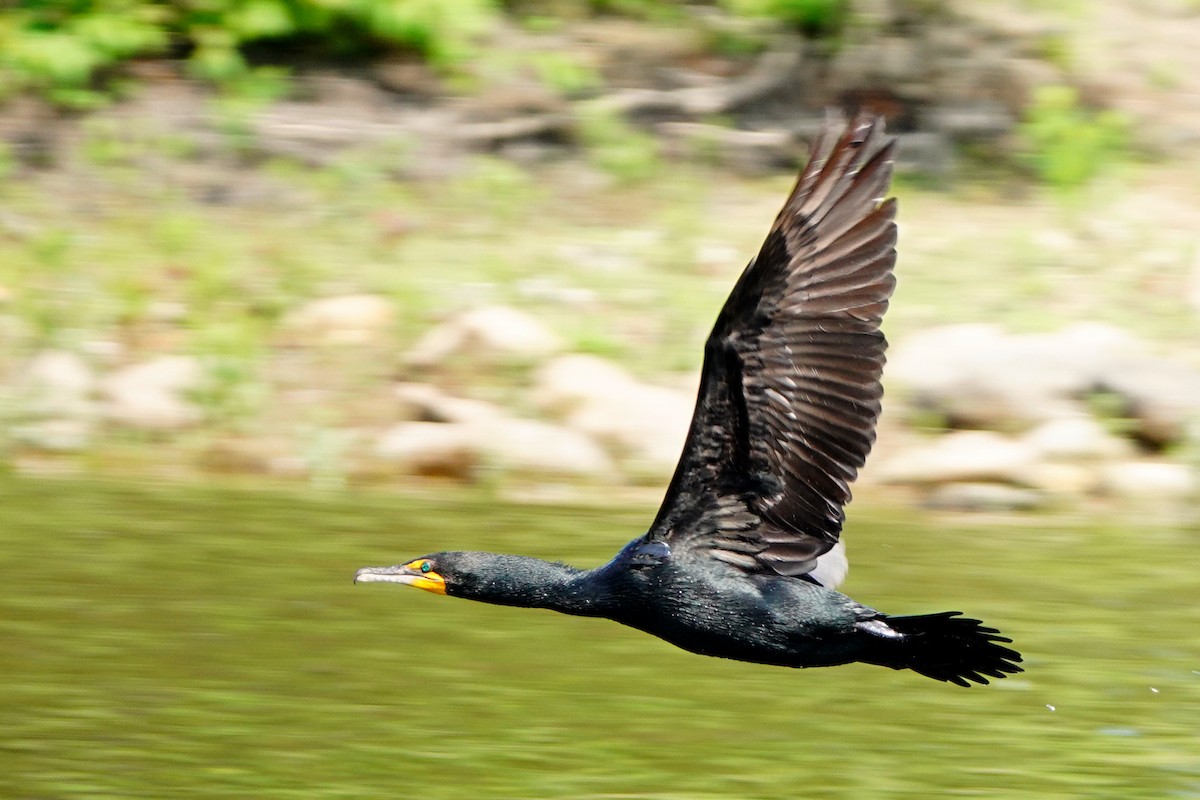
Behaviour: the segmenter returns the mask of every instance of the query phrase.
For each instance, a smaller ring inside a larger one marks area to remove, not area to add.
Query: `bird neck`
[[[603,616],[611,612],[612,600],[603,582],[597,579],[597,571],[585,571],[560,563],[550,562],[526,556],[486,554],[486,560],[479,564],[470,579],[461,581],[450,593],[470,599],[501,605],[549,609],[569,614],[587,616]]]

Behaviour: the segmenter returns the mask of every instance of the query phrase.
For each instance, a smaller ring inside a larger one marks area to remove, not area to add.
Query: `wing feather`
[[[709,335],[695,413],[681,459],[648,538],[669,541],[674,549],[691,549],[748,572],[801,576],[815,569],[816,559],[836,545],[853,481],[873,445],[882,392],[881,379],[886,341],[878,328],[895,285],[896,203],[884,198],[891,178],[894,143],[884,137],[881,120],[863,115],[844,128],[825,126],[758,255],[741,275]]]

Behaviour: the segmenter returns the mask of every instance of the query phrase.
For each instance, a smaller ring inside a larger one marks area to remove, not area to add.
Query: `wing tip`
[[[825,122],[811,143],[807,159],[792,190],[775,221],[774,230],[792,227],[798,222],[815,223],[836,208],[847,195],[853,194],[860,214],[864,214],[886,202],[894,166],[896,137],[887,135],[885,118],[875,112],[860,110],[848,121],[837,111],[828,111]]]

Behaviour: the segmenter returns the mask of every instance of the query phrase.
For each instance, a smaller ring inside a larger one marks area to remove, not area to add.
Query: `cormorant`
[[[848,569],[840,536],[849,489],[874,442],[886,342],[879,326],[895,284],[896,202],[888,198],[894,146],[877,117],[861,114],[846,126],[827,124],[756,258],[745,268],[725,304],[706,343],[699,396],[682,455],[652,526],[603,566],[589,571],[528,557],[477,552],[438,552],[392,567],[359,569],[354,581],[399,583],[454,597],[612,619],[699,654],[797,668],[863,662],[906,670],[963,686],[1020,672],[1021,657],[996,630],[956,612],[891,617],[834,590]]]

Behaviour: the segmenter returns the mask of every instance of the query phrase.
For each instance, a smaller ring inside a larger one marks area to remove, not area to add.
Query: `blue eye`
[[[430,562],[426,561],[422,562],[419,568],[421,573],[427,573],[432,570],[432,566]]]

